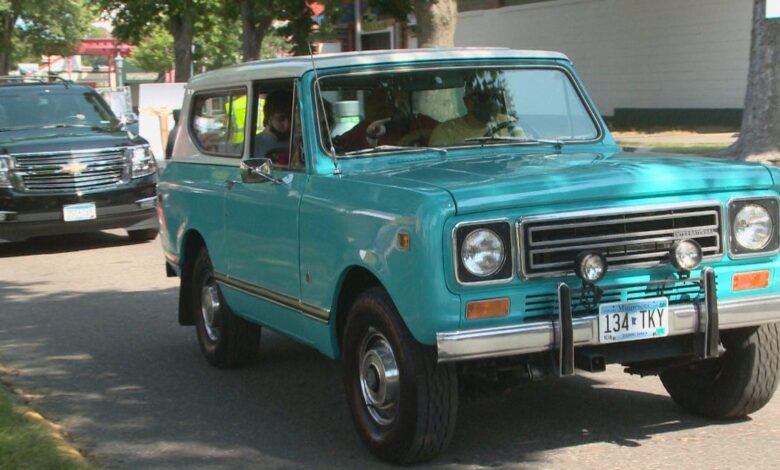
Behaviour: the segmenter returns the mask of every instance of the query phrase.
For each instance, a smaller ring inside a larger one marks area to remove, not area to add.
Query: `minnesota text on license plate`
[[[599,319],[600,343],[606,343],[637,340],[667,336],[669,330],[668,307],[668,299],[664,297],[655,297],[657,298],[632,300],[623,302],[599,304]]]

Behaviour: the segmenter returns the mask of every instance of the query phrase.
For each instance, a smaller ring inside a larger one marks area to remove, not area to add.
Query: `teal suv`
[[[434,49],[337,54],[254,62],[196,76],[188,85],[172,158],[159,182],[160,231],[169,275],[181,278],[178,318],[182,325],[195,325],[202,353],[216,367],[234,367],[256,360],[262,326],[279,332],[343,362],[346,397],[358,434],[376,457],[398,463],[426,461],[443,450],[453,435],[461,385],[473,380],[519,383],[604,370],[607,364],[622,364],[629,373],[658,376],[674,401],[688,411],[716,419],[742,418],[767,404],[777,387],[780,349],[779,211],[780,171],[769,166],[672,155],[621,153],[566,56],[556,53],[499,49]]]

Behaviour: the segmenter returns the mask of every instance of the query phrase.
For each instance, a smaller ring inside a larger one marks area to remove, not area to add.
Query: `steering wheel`
[[[524,137],[531,139],[538,139],[541,135],[535,128],[526,122],[522,122],[519,120],[507,120],[501,122],[487,130],[483,137],[493,137],[501,131],[507,129],[517,128],[522,132]]]

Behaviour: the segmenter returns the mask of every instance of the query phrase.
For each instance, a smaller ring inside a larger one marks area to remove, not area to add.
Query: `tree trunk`
[[[780,19],[769,20],[765,19],[765,0],[754,0],[752,32],[748,81],[740,136],[728,151],[734,158],[753,161],[780,161]]]
[[[170,31],[174,39],[175,73],[175,82],[186,82],[190,79],[192,62],[193,26],[192,18],[185,14],[179,14],[170,17]]]
[[[457,0],[414,0],[414,9],[417,21],[417,33],[418,47],[422,48],[445,47],[454,47],[454,37],[457,20]]]
[[[13,51],[13,46],[12,37],[17,17],[10,11],[0,15],[0,75],[8,75],[11,65],[11,58]]]
[[[262,43],[267,30],[271,25],[273,18],[267,15],[256,18],[257,12],[256,5],[254,0],[236,0],[239,5],[240,14],[242,23],[242,60],[245,62],[259,59]]]

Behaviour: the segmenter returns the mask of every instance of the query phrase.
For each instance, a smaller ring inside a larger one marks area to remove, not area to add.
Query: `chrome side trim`
[[[558,321],[548,321],[530,322],[524,324],[500,327],[437,333],[438,362],[444,362],[525,354],[552,350],[557,348],[555,331],[559,331]],[[718,318],[720,330],[760,325],[768,323],[780,322],[780,295],[749,298],[718,302]],[[670,306],[670,336],[697,333],[699,329],[699,316],[705,314],[703,305],[688,304],[679,306]],[[573,319],[573,341],[575,346],[599,345],[598,319],[596,315]]]
[[[329,322],[330,314],[330,310],[307,304],[293,297],[266,289],[247,282],[236,279],[222,273],[215,273],[215,277],[218,283],[241,292],[295,311],[315,320],[325,323]]]

